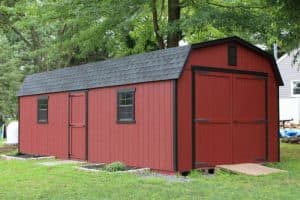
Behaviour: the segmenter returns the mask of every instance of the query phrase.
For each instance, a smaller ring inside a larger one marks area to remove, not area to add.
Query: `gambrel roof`
[[[95,88],[130,84],[157,81],[178,79],[180,76],[191,49],[196,48],[201,48],[229,42],[236,42],[269,58],[275,71],[279,85],[283,83],[275,61],[271,55],[249,43],[237,37],[230,37],[228,38],[220,39],[206,42],[161,50],[135,55],[91,63],[39,73],[27,76],[16,96],[23,96],[40,94],[67,91],[80,90]]]

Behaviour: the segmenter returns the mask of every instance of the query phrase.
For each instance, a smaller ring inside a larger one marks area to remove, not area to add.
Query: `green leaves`
[[[169,4],[178,0],[132,0],[128,1],[120,0],[45,0],[41,1],[23,0],[5,0],[0,2],[0,73],[4,75],[0,79],[0,90],[4,91],[0,96],[0,113],[16,114],[16,100],[14,96],[24,76],[31,73],[71,66],[105,59],[150,51],[169,45],[170,40],[176,40],[182,35],[182,39],[188,42],[197,42],[234,35],[240,36],[256,44],[260,44],[270,47],[275,41],[284,49],[288,51],[298,46],[300,41],[299,6],[296,0],[285,0],[281,1],[271,0],[182,0],[172,6],[180,8],[179,20],[177,13],[170,13]],[[171,44],[177,44],[176,41]],[[173,16],[174,20],[170,20]]]

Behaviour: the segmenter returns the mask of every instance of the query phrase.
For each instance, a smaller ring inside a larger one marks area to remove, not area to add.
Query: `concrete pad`
[[[50,161],[38,163],[41,165],[48,166],[54,166],[66,164],[80,164],[85,163],[85,162],[73,160],[59,160],[55,161]]]
[[[256,176],[272,174],[273,173],[286,172],[286,171],[269,167],[264,166],[260,164],[250,163],[243,163],[241,164],[224,165],[220,165],[216,166],[218,168],[235,173],[239,173],[249,175]]]

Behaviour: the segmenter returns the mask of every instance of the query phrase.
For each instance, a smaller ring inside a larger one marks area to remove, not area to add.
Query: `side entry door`
[[[69,155],[71,159],[85,160],[87,159],[86,152],[86,144],[87,136],[86,138],[87,132],[86,133],[87,119],[87,114],[86,109],[87,111],[86,100],[86,92],[73,92],[69,94]]]

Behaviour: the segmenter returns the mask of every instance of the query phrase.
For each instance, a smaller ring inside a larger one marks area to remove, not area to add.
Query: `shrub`
[[[105,165],[104,170],[107,171],[111,172],[122,171],[126,170],[126,166],[121,162],[115,162]]]

